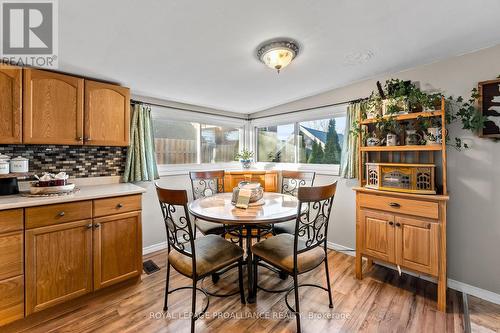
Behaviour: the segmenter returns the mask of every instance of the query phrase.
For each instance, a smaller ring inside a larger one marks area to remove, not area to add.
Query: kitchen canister
[[[15,173],[25,173],[29,171],[29,160],[23,157],[19,156],[10,160],[10,172]]]
[[[4,159],[0,160],[0,175],[10,174],[10,165],[8,160],[2,160]]]

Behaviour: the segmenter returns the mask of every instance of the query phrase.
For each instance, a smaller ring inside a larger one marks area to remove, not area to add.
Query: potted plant
[[[235,160],[239,160],[242,164],[242,167],[246,169],[249,169],[251,165],[252,159],[254,155],[254,153],[253,152],[246,149],[244,149],[235,155]]]
[[[425,140],[425,145],[432,145],[441,144],[442,140],[442,125],[439,117],[417,117],[417,127],[423,132]]]
[[[376,131],[383,137],[382,141],[385,141],[386,146],[396,146],[400,144],[399,136],[403,130],[402,124],[393,117],[382,117],[376,125]]]

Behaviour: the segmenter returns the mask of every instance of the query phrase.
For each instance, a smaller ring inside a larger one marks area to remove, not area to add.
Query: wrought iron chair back
[[[326,244],[329,220],[333,201],[336,190],[336,183],[324,186],[312,187],[300,187],[298,190],[298,197],[299,203],[295,230],[294,249],[294,257],[295,267],[297,267],[297,255],[312,249],[320,245],[324,245],[326,253]],[[299,238],[306,243],[304,248],[298,249],[298,244]],[[307,209],[303,210],[303,205],[307,205]]]
[[[282,175],[281,194],[287,194],[292,195],[296,197],[298,193],[298,189],[303,186],[313,186],[315,177],[315,172],[288,171],[282,171]]]
[[[172,248],[189,257],[192,257],[194,263],[196,257],[194,244],[195,236],[189,215],[187,206],[188,200],[186,190],[176,190],[160,188],[157,183],[155,185],[162,212],[167,233],[168,251]]]
[[[189,174],[191,181],[193,196],[194,200],[201,198],[209,197],[215,194],[224,192],[224,170],[217,170],[215,171],[206,171],[190,172]]]

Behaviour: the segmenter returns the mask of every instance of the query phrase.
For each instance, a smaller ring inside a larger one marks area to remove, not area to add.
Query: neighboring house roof
[[[307,136],[314,140],[315,139],[320,141],[321,146],[325,146],[327,139],[327,132],[307,127],[300,125],[300,130]],[[339,143],[342,147],[343,139],[343,134],[338,133]]]

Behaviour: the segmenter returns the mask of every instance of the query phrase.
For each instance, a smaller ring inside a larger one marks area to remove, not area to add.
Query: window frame
[[[229,170],[234,169],[238,169],[240,166],[239,162],[235,161],[215,163],[201,163],[201,149],[202,143],[201,141],[202,125],[218,126],[239,129],[239,150],[243,149],[246,145],[248,120],[244,119],[235,119],[223,116],[204,114],[194,111],[186,111],[168,107],[152,106],[152,112],[153,128],[155,120],[176,121],[194,123],[198,124],[196,141],[197,152],[196,163],[168,164],[156,164],[160,175],[161,176],[184,174],[189,171],[206,170],[225,169]],[[193,121],[194,118],[198,121]]]
[[[255,166],[260,169],[291,170],[310,171],[314,171],[320,174],[340,176],[340,164],[320,164],[298,163],[299,158],[298,139],[300,128],[300,123],[310,121],[334,118],[339,118],[346,117],[347,108],[347,104],[344,104],[317,109],[310,111],[303,111],[290,114],[283,114],[265,117],[251,121],[252,135],[252,147],[256,157]],[[263,127],[285,125],[287,124],[294,124],[294,130],[295,163],[257,161],[258,155],[258,130]]]

